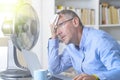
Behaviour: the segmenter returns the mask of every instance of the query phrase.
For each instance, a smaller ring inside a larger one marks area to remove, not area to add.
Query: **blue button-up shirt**
[[[57,39],[49,39],[48,44],[48,53],[49,67],[49,71],[54,74],[60,73],[60,72],[64,71],[69,68],[72,67],[75,69],[78,74],[83,73],[90,74],[96,74],[100,79],[101,80],[120,80],[120,45],[107,33],[103,31],[99,30],[98,30],[91,28],[84,27],[83,30],[81,41],[78,47],[73,44],[66,45],[66,47],[63,51],[62,54],[59,55],[59,40]]]

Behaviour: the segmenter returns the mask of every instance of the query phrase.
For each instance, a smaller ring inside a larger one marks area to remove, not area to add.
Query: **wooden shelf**
[[[103,27],[107,28],[111,27],[115,28],[113,27],[120,27],[120,24],[110,24],[106,25],[99,25],[99,27]]]

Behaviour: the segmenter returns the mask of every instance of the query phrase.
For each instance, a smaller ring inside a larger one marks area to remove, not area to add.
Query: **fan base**
[[[15,78],[13,79],[18,78],[31,78],[32,77],[30,73],[31,72],[27,70],[13,69],[7,69],[7,70],[0,73],[0,77],[3,79],[10,79]]]

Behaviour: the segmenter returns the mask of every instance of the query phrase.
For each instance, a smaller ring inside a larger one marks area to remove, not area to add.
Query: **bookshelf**
[[[118,13],[117,14],[117,17],[116,17],[113,21],[113,18],[111,19],[112,23],[108,23],[108,20],[107,23],[102,23],[102,19],[104,18],[108,18],[108,16],[102,18],[103,14],[102,5],[100,4],[106,3],[108,4],[104,6],[107,6],[107,7],[104,8],[107,9],[108,9],[108,6],[110,7],[111,5],[113,9],[113,6],[116,10],[116,12],[118,12],[118,11],[120,8],[120,4],[119,6],[120,0],[54,0],[54,4],[55,8],[54,12],[56,13],[58,11],[62,9],[71,9],[75,11],[76,13],[80,11],[82,10],[80,9],[86,10],[84,9],[94,10],[94,19],[93,17],[94,21],[94,24],[92,24],[84,23],[85,26],[95,27],[93,28],[104,30],[109,33],[116,39],[119,41],[120,41],[119,32],[120,34],[120,17],[118,17]],[[112,14],[116,14],[115,11],[115,10],[111,12],[115,12]],[[108,10],[107,13],[104,14],[108,15]],[[83,20],[83,19],[81,16],[81,20]],[[82,13],[78,14],[78,15],[82,15],[80,14]],[[117,22],[116,19],[117,18],[118,20]],[[114,17],[116,16],[114,15],[113,15]],[[119,14],[120,16],[120,11]],[[83,22],[85,21],[81,21]],[[115,23],[114,21],[115,21],[116,21]]]
[[[57,11],[56,7],[57,8],[59,7],[57,6],[62,6],[62,9],[71,9],[75,11],[76,13],[80,13],[81,10],[81,12],[82,13],[77,15],[81,15],[80,19],[81,18],[82,21],[83,19],[83,23],[84,23],[88,26],[90,25],[91,26],[97,28],[98,28],[99,22],[99,16],[98,15],[99,11],[98,6],[99,8],[98,2],[99,4],[99,0],[94,1],[96,0],[55,0],[55,8],[56,6],[55,11],[56,13]],[[84,13],[86,13],[90,12],[88,13],[93,12],[93,19],[91,20],[95,19],[94,20],[91,25],[89,24],[87,24],[85,23],[89,23],[87,22],[89,21],[85,22],[86,20],[86,18],[89,19],[88,17],[91,17],[86,15],[89,15]],[[85,16],[84,18],[81,14],[82,14],[83,11],[83,15]],[[88,5],[88,4],[92,4],[93,5]],[[98,7],[95,7],[96,6]]]
[[[112,19],[110,19],[111,22],[110,23],[108,22],[109,23],[103,24],[100,23],[99,28],[100,29],[104,30],[109,33],[116,39],[117,39],[117,40],[120,44],[120,39],[119,35],[120,31],[120,10],[119,12],[120,8],[120,4],[119,6],[120,0],[100,0],[99,4],[100,3],[105,3],[109,4],[107,6],[107,12],[108,10],[107,15],[112,15]],[[108,13],[111,8],[112,8],[112,11],[111,9],[112,13]],[[109,18],[107,19],[105,19],[109,21],[109,19]],[[99,5],[99,10],[100,8],[100,4]],[[99,13],[101,13],[100,11]],[[107,22],[108,21],[106,21],[106,22]]]

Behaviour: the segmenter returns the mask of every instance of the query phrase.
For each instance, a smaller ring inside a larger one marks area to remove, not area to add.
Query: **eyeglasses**
[[[71,21],[73,18],[66,20],[58,24],[57,25],[56,29],[58,29],[58,28],[63,26],[66,22]]]

